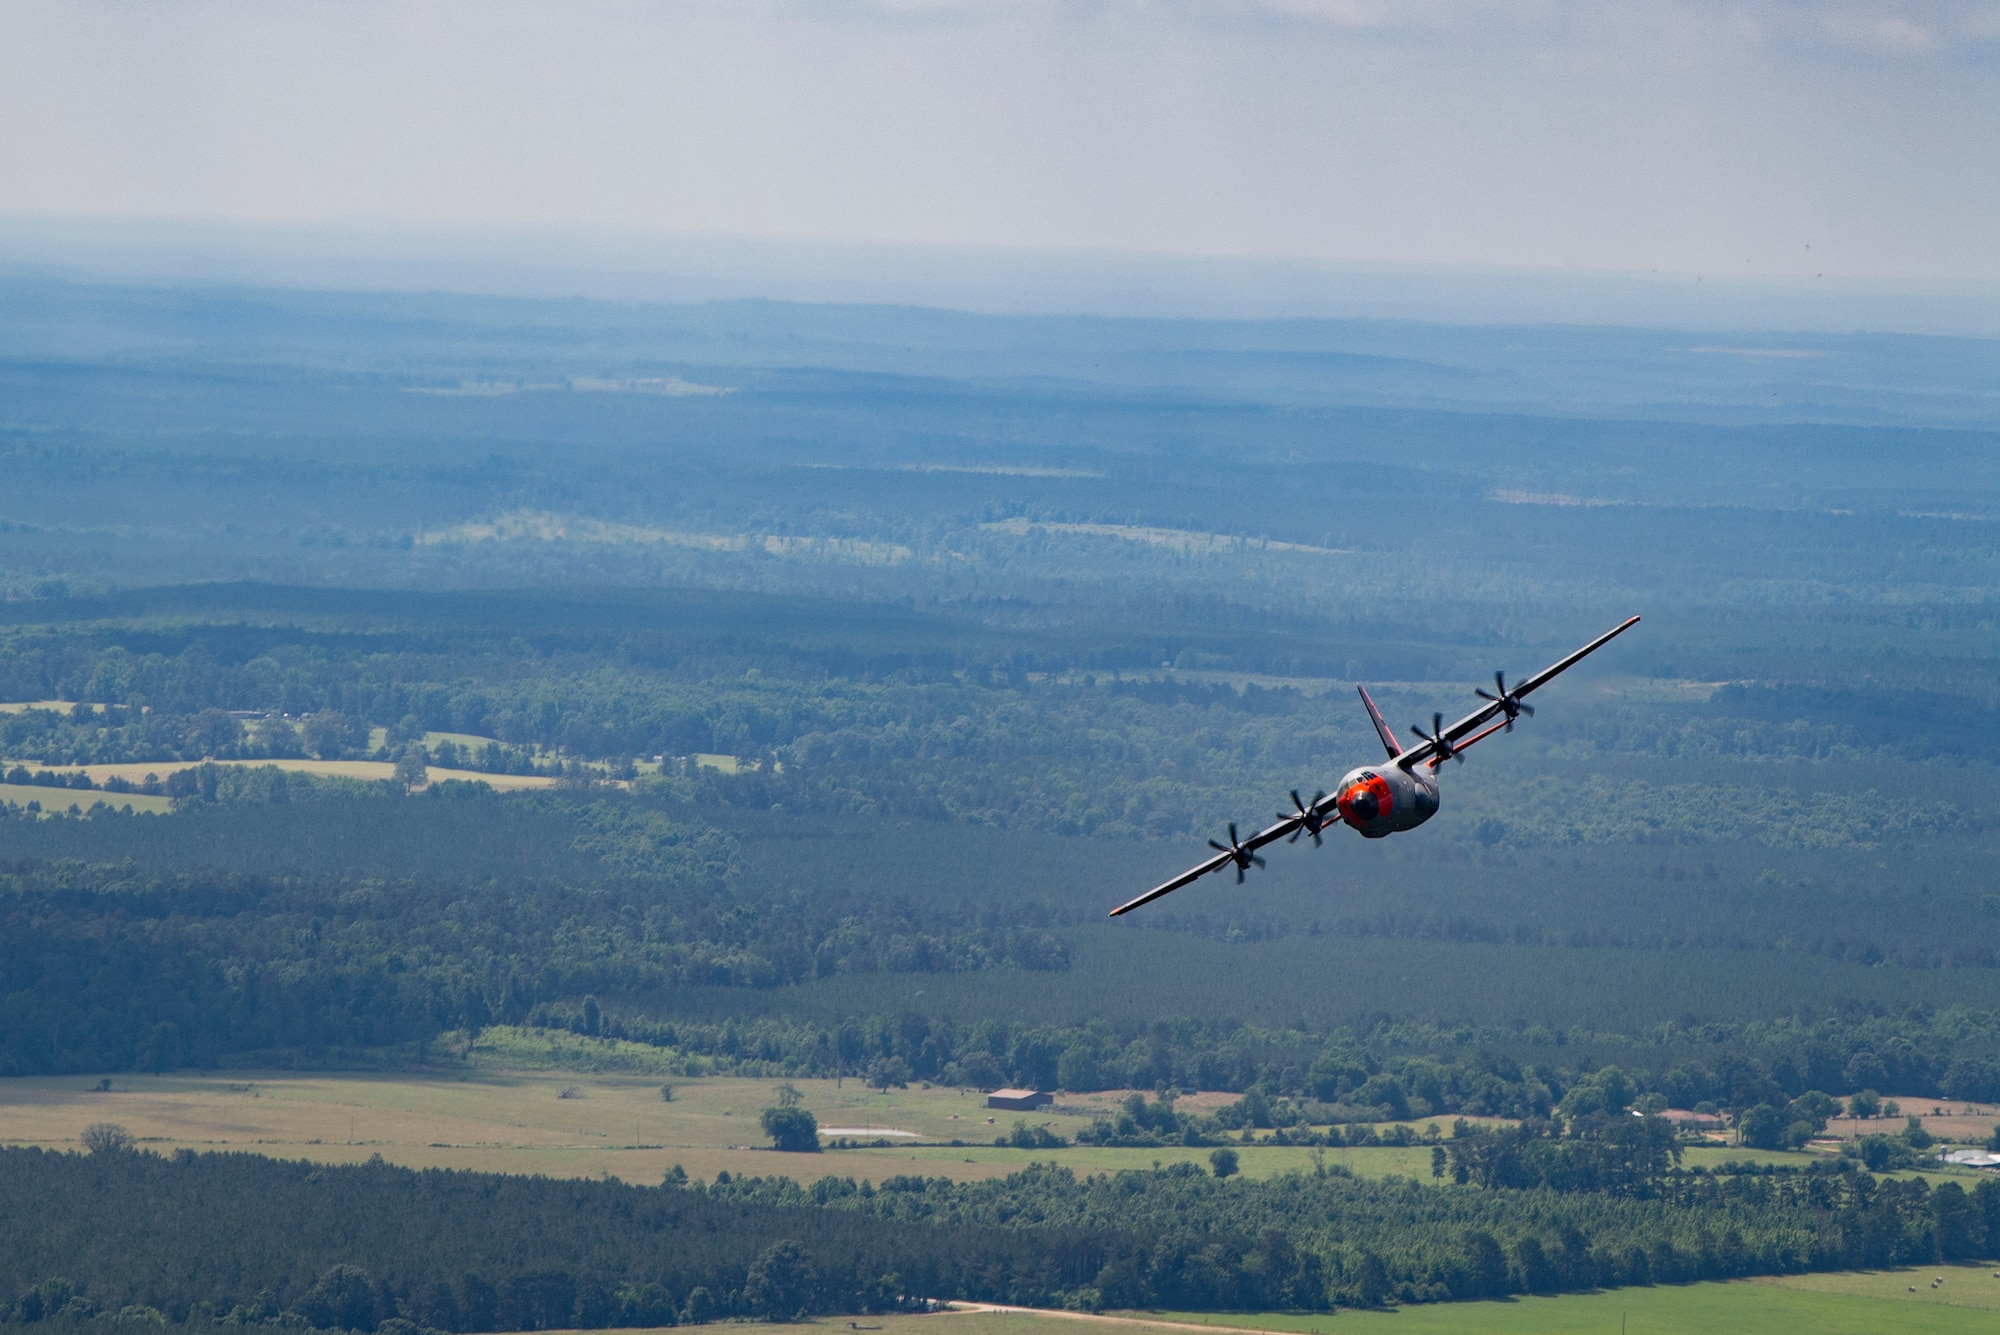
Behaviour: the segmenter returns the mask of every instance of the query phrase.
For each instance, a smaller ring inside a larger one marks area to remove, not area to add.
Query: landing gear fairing
[[[1640,621],[1635,616],[1509,690],[1502,673],[1495,672],[1496,695],[1480,688],[1474,692],[1486,703],[1447,728],[1436,713],[1429,731],[1412,727],[1418,742],[1405,748],[1388,726],[1364,686],[1356,688],[1387,754],[1385,763],[1359,767],[1345,774],[1330,795],[1321,791],[1308,803],[1294,790],[1290,795],[1294,810],[1280,813],[1276,822],[1244,839],[1232,823],[1227,843],[1209,840],[1217,855],[1111,911],[1111,916],[1121,915],[1233,864],[1239,885],[1250,868],[1265,865],[1257,850],[1280,840],[1295,841],[1308,834],[1316,845],[1322,844],[1322,832],[1336,819],[1370,839],[1419,827],[1439,810],[1438,769],[1447,759],[1463,762],[1463,751],[1499,731],[1512,731],[1517,718],[1535,713],[1522,699]]]

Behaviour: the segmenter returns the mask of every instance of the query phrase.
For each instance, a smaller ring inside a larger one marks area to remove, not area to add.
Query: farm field
[[[676,1162],[694,1176],[783,1174],[808,1181],[828,1174],[874,1180],[908,1172],[971,1181],[1005,1175],[1033,1162],[1059,1162],[1087,1174],[1187,1162],[1207,1167],[1209,1150],[1182,1147],[1027,1149],[994,1147],[990,1140],[1010,1128],[1018,1115],[988,1110],[977,1092],[915,1087],[885,1095],[852,1081],[800,1080],[794,1083],[825,1131],[865,1140],[893,1131],[915,1132],[917,1142],[798,1155],[770,1151],[756,1119],[775,1100],[780,1081],[735,1078],[671,1079],[675,1098],[662,1102],[658,1075],[476,1067],[393,1074],[263,1072],[114,1077],[107,1092],[83,1076],[0,1080],[0,1144],[73,1148],[91,1123],[115,1121],[151,1150],[231,1150],[327,1162],[356,1162],[376,1155],[397,1164],[570,1177],[613,1176],[632,1183],[654,1183]],[[1429,1147],[1308,1148],[1240,1145],[1241,1172],[1254,1179],[1338,1164],[1363,1177],[1430,1176]],[[1071,1137],[1087,1119],[1043,1113],[1027,1118]],[[1114,1103],[1119,1094],[1078,1095],[1079,1106]],[[953,1138],[985,1144],[949,1145]]]
[[[171,799],[161,796],[132,793],[107,793],[100,790],[83,790],[36,785],[0,785],[0,803],[25,808],[29,802],[39,802],[44,813],[66,811],[74,804],[82,811],[88,811],[95,803],[102,802],[116,809],[130,808],[134,812],[168,813],[172,807]]]
[[[131,762],[58,767],[67,773],[81,768],[98,785],[110,777],[119,777],[137,783],[151,774],[162,777],[171,772],[191,768],[202,763],[255,768],[269,766],[292,772],[375,781],[392,778],[395,766],[388,762],[356,760],[257,759],[245,760]],[[555,779],[544,776],[508,775],[431,767],[428,772],[432,782],[459,780],[485,782],[497,790],[506,791],[552,787]],[[39,760],[11,758],[1,763],[42,766]]]
[[[1628,1289],[1553,1297],[1522,1297],[1506,1301],[1417,1305],[1381,1312],[1343,1310],[1336,1316],[1313,1314],[1167,1313],[1139,1314],[1190,1325],[1270,1330],[1295,1335],[1322,1335],[1394,1332],[1398,1335],[1529,1335],[1564,1335],[1624,1329],[1628,1335],[1707,1335],[1711,1332],[1755,1331],[1762,1335],[1872,1335],[1889,1330],[1904,1335],[1945,1335],[1994,1329],[2000,1306],[2000,1281],[1989,1266],[1950,1265],[1910,1270],[1824,1274]],[[1946,1283],[1934,1289],[1929,1281],[1941,1274]]]
[[[990,1144],[1021,1115],[986,1109],[977,1091],[915,1087],[884,1094],[851,1081],[801,1080],[793,1082],[829,1139],[890,1139],[891,1145],[828,1150],[817,1157],[771,1151],[756,1119],[783,1081],[722,1077],[687,1079],[638,1073],[479,1066],[398,1073],[237,1072],[203,1076],[118,1076],[106,1092],[80,1077],[0,1080],[0,1144],[72,1148],[91,1122],[116,1121],[152,1150],[236,1150],[334,1163],[362,1161],[376,1155],[400,1165],[655,1183],[674,1163],[704,1180],[720,1172],[813,1179],[830,1174],[874,1181],[909,1173],[968,1181],[1003,1176],[1032,1163],[1060,1163],[1080,1173],[1119,1172],[1182,1162],[1207,1168],[1210,1149],[1185,1147],[1020,1149]],[[1340,1166],[1362,1178],[1431,1178],[1429,1146],[1316,1148],[1233,1143],[1248,1179]],[[1816,1155],[1699,1146],[1686,1151],[1684,1163],[1713,1168],[1725,1163],[1805,1164]],[[1087,1117],[1045,1111],[1024,1119],[1072,1138]],[[1065,1107],[1108,1107],[1128,1092],[1066,1096]],[[1926,1173],[1932,1180],[1973,1180],[1969,1169]],[[1181,1105],[1227,1102],[1228,1095],[1200,1094]],[[671,1103],[658,1097],[663,1079],[675,1089]]]
[[[1832,1274],[1617,1290],[1587,1294],[1403,1307],[1384,1312],[1343,1309],[1336,1313],[1244,1313],[1124,1312],[1096,1315],[963,1305],[947,1313],[822,1319],[809,1324],[830,1330],[879,1329],[885,1335],[1084,1335],[1088,1331],[1259,1330],[1294,1335],[1333,1335],[1378,1332],[1400,1335],[1565,1335],[1622,1329],[1630,1335],[1709,1335],[1713,1332],[1757,1331],[1760,1335],[1870,1335],[1889,1330],[1912,1335],[1945,1335],[1990,1330],[2000,1303],[2000,1283],[1988,1267],[1956,1265],[1914,1270]],[[1934,1290],[1928,1281],[1940,1274],[1946,1282]]]
[[[1899,1111],[1893,1115],[1867,1119],[1837,1117],[1830,1119],[1824,1135],[1846,1139],[1900,1131],[1909,1117],[1916,1117],[1927,1132],[1941,1140],[1970,1143],[1986,1140],[2000,1123],[2000,1106],[1963,1100],[1891,1094],[1884,1096],[1885,1103],[1895,1102]]]

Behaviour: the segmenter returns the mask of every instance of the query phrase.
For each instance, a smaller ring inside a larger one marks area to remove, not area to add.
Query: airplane
[[[1266,865],[1257,850],[1281,839],[1296,843],[1301,835],[1310,835],[1315,846],[1323,846],[1322,834],[1335,818],[1370,839],[1417,828],[1440,810],[1437,771],[1447,758],[1463,764],[1463,751],[1499,731],[1511,732],[1518,717],[1535,713],[1522,699],[1641,621],[1636,615],[1510,690],[1501,672],[1495,672],[1496,694],[1477,687],[1474,693],[1487,702],[1446,729],[1438,712],[1428,733],[1413,725],[1418,744],[1406,747],[1399,742],[1363,685],[1356,688],[1387,755],[1387,763],[1354,768],[1339,781],[1332,796],[1320,791],[1309,804],[1294,789],[1290,794],[1294,810],[1279,813],[1277,822],[1240,841],[1235,823],[1228,825],[1228,844],[1210,839],[1216,855],[1109,912],[1112,917],[1123,915],[1233,863],[1239,885],[1250,867]]]

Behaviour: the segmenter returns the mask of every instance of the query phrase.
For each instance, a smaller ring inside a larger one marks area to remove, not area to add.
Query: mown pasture
[[[1383,1312],[1343,1310],[1335,1317],[1317,1314],[1158,1313],[1158,1319],[1190,1325],[1265,1330],[1294,1335],[1470,1335],[1567,1335],[1623,1329],[1628,1335],[1707,1335],[1711,1332],[1755,1331],[1760,1335],[1875,1335],[1888,1330],[1904,1335],[1951,1335],[1992,1330],[2000,1312],[2000,1272],[1980,1265],[1942,1265],[1915,1269],[1770,1277],[1746,1280],[1630,1288],[1580,1294],[1402,1307]]]
[[[674,1163],[693,1175],[785,1175],[804,1181],[832,1175],[875,1181],[902,1173],[973,1181],[1007,1174],[1034,1162],[1057,1162],[1082,1173],[1140,1170],[1183,1162],[1208,1167],[1209,1148],[1077,1146],[1025,1150],[991,1143],[1021,1119],[1072,1140],[1091,1118],[1067,1109],[1109,1109],[1128,1091],[1063,1096],[1063,1110],[1029,1115],[987,1109],[979,1092],[944,1087],[874,1090],[853,1079],[790,1081],[832,1142],[854,1143],[813,1155],[776,1153],[757,1122],[762,1110],[777,1102],[783,1081],[726,1077],[686,1079],[625,1071],[504,1068],[485,1064],[399,1072],[314,1073],[255,1071],[192,1075],[119,1075],[106,1091],[81,1076],[0,1080],[0,1144],[75,1149],[85,1127],[100,1121],[123,1125],[146,1150],[234,1150],[333,1163],[362,1161],[374,1156],[404,1166],[657,1182]],[[1233,1143],[1248,1178],[1339,1167],[1365,1178],[1431,1179],[1431,1150],[1425,1145],[1317,1148]],[[1804,1165],[1813,1155],[1713,1147],[1687,1150],[1686,1163],[1714,1168],[1729,1160]],[[1230,1096],[1207,1094],[1182,1101],[1182,1106],[1220,1103]],[[672,1101],[660,1099],[661,1084],[672,1086]]]
[[[400,1073],[305,1074],[273,1071],[191,1076],[119,1075],[108,1092],[79,1077],[0,1080],[0,1144],[75,1148],[88,1124],[110,1121],[126,1127],[146,1150],[237,1150],[327,1162],[358,1162],[376,1155],[398,1165],[655,1182],[676,1162],[693,1176],[781,1174],[803,1180],[835,1175],[871,1180],[909,1173],[972,1180],[1004,1175],[1031,1162],[1060,1162],[1087,1173],[1186,1161],[1207,1165],[1207,1149],[1012,1149],[992,1145],[1021,1115],[987,1109],[978,1091],[916,1087],[883,1093],[854,1081],[800,1080],[793,1083],[823,1126],[865,1146],[807,1155],[774,1152],[758,1123],[761,1110],[776,1103],[781,1081],[731,1078],[670,1079],[631,1073],[473,1068]],[[1322,1159],[1368,1177],[1429,1174],[1429,1149],[1383,1147],[1321,1151]],[[1313,1168],[1314,1152],[1297,1147],[1241,1146],[1242,1171],[1253,1178]],[[1028,1119],[1071,1138],[1089,1119],[1043,1112]],[[1090,1105],[1108,1104],[1116,1094],[1097,1094]],[[672,1102],[660,1098],[662,1083],[673,1085]],[[917,1141],[881,1133],[915,1132]]]

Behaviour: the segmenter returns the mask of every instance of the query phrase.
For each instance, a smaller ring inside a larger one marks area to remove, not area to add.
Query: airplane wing
[[[1120,916],[1187,885],[1200,878],[1232,863],[1233,855],[1226,852],[1215,856],[1137,897],[1111,910],[1109,916]]]
[[[1462,751],[1504,725],[1487,726],[1505,708],[1500,700],[1491,700],[1442,731],[1440,735],[1454,753]],[[1508,693],[1517,701],[1550,681],[1640,621],[1640,616],[1633,616],[1564,658],[1528,678]],[[1406,768],[1428,761],[1440,760],[1435,739],[1425,739],[1398,755],[1394,763]],[[1468,738],[1462,745],[1457,744],[1461,738]]]
[[[1112,910],[1108,916],[1120,916],[1212,873],[1236,863],[1238,850],[1247,856],[1266,845],[1291,835],[1304,824],[1306,816],[1304,811],[1285,817],[1237,844],[1235,849],[1225,849],[1192,868]],[[1332,809],[1333,798],[1325,797],[1308,809],[1317,815]]]
[[[1529,678],[1516,688],[1513,693],[1517,697],[1525,696],[1572,666],[1640,621],[1640,616],[1634,616],[1555,664]]]

